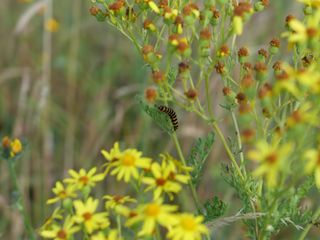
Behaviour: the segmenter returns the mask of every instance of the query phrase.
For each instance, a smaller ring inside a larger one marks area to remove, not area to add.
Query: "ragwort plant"
[[[152,87],[146,88],[144,96],[137,96],[137,103],[173,141],[178,154],[176,158],[168,153],[161,154],[159,160],[145,157],[136,149],[121,150],[117,142],[110,151],[102,150],[107,161],[102,172],[98,174],[96,166],[87,172],[83,168],[78,172],[70,169],[70,177],[56,184],[53,190],[55,196],[47,204],[60,203],[39,232],[44,238],[61,239],[160,239],[191,240],[208,238],[212,228],[219,225],[217,218],[223,215],[226,205],[215,197],[202,206],[195,190],[200,181],[203,168],[216,136],[222,143],[231,163],[221,168],[225,180],[235,189],[242,204],[243,217],[220,220],[227,221],[243,220],[249,239],[270,239],[288,226],[294,226],[301,239],[305,239],[310,229],[320,216],[320,209],[301,209],[301,202],[313,187],[320,188],[320,140],[319,136],[320,66],[319,60],[320,46],[320,0],[299,0],[303,8],[304,18],[300,20],[290,15],[286,18],[283,34],[272,39],[256,53],[250,53],[250,47],[237,46],[237,37],[245,32],[245,23],[269,6],[268,0],[251,1],[207,0],[199,2],[186,0],[94,0],[90,12],[98,21],[106,22],[117,29],[130,40],[149,68]],[[178,108],[195,114],[213,130],[207,137],[197,140],[188,158],[181,147],[177,135],[178,120],[174,109]],[[103,200],[95,199],[93,190],[96,184],[112,176],[130,185],[136,192],[136,196],[105,195]],[[223,91],[224,101],[217,103],[229,113],[236,136],[229,141],[220,128],[221,123],[213,110],[212,96],[217,92],[212,92],[213,81],[220,81],[224,87],[215,91]],[[185,184],[189,186],[196,212],[186,213],[174,203]],[[291,53],[286,58],[280,55],[281,37]],[[98,208],[100,202],[104,202],[104,208]]]

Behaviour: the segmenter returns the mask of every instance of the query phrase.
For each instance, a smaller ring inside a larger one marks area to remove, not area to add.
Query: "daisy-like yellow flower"
[[[51,228],[51,229],[41,231],[40,234],[42,237],[57,240],[64,240],[71,239],[71,238],[75,232],[79,231],[80,227],[78,226],[74,226],[75,222],[73,220],[70,216],[67,216],[63,226],[58,226],[60,225],[54,224]]]
[[[88,198],[86,202],[82,202],[81,200],[77,200],[74,202],[74,206],[76,211],[76,215],[74,216],[74,220],[78,223],[83,223],[86,231],[90,234],[95,230],[99,229],[103,229],[109,226],[110,224],[108,217],[107,219],[108,214],[105,212],[100,213],[96,213],[96,210],[98,206],[99,202],[99,200],[95,199],[95,201],[92,197]]]
[[[179,214],[176,218],[178,219],[177,224],[171,227],[167,236],[169,238],[173,240],[200,240],[202,239],[202,235],[204,235],[208,234],[208,230],[206,226],[202,224],[203,220],[203,216],[193,216],[192,214],[186,213],[182,213],[184,214]]]
[[[11,148],[11,154],[10,152],[11,157],[13,157],[18,154],[22,152],[23,148],[21,141],[18,139],[14,139],[13,142],[12,140],[10,144]]]
[[[308,6],[320,8],[320,0],[299,0],[297,1],[303,3]]]
[[[135,149],[125,149],[127,150],[123,151],[119,157],[119,160],[114,163],[114,168],[111,172],[111,175],[117,175],[117,180],[119,181],[123,179],[124,179],[125,183],[130,181],[132,177],[138,180],[139,174],[138,168],[147,168],[150,166],[151,160],[152,159],[148,158],[142,157],[142,153],[138,151]]]
[[[267,185],[268,187],[272,187],[276,186],[279,173],[283,168],[286,160],[289,156],[292,151],[292,145],[288,143],[280,146],[276,140],[273,140],[271,144],[264,141],[261,141],[256,144],[256,149],[252,150],[248,152],[248,158],[254,161],[259,162],[259,166],[252,174],[257,177],[264,176],[266,177]]]
[[[57,181],[55,186],[52,190],[56,197],[52,198],[47,200],[47,204],[52,204],[59,201],[59,200],[63,200],[69,198],[73,198],[77,196],[76,191],[76,189],[74,185],[67,185],[66,187],[59,181]]]
[[[80,169],[79,173],[78,173],[72,169],[68,171],[70,175],[73,178],[68,178],[63,181],[71,185],[75,185],[77,188],[81,189],[87,186],[92,187],[93,187],[97,184],[95,183],[101,181],[104,179],[105,175],[103,174],[95,174],[97,170],[96,166],[87,173],[86,170],[82,169]]]
[[[122,240],[123,238],[119,236],[118,231],[114,229],[113,229],[107,234],[109,235],[104,234],[106,233],[100,232],[96,234],[91,237],[90,236],[90,240]]]
[[[308,174],[314,173],[315,178],[315,182],[318,189],[320,189],[320,150],[313,149],[309,149],[311,150],[306,151],[305,156],[308,162],[306,165],[305,170]]]
[[[118,206],[124,205],[126,203],[134,203],[137,201],[129,196],[115,195],[106,195],[105,194],[104,199],[108,199],[106,201],[105,207],[108,209],[115,209],[117,211]]]
[[[173,193],[178,193],[181,189],[180,182],[185,184],[189,181],[189,176],[180,174],[177,174],[176,168],[173,162],[162,161],[161,165],[155,161],[151,166],[152,177],[143,177],[142,182],[150,186],[145,190],[148,191],[154,188],[154,199],[158,199],[163,193],[167,193],[172,200],[173,198]]]
[[[120,158],[122,153],[120,149],[118,141],[117,143],[116,141],[112,149],[108,152],[105,150],[101,150],[101,153],[105,158],[108,162],[103,165],[103,167],[106,167],[105,173],[108,173],[111,167],[115,165],[115,163],[119,161]]]
[[[316,11],[316,13],[307,18],[307,20],[305,24],[300,21],[296,19],[293,19],[288,23],[291,30],[292,31],[285,32],[281,35],[284,37],[287,37],[289,43],[306,43],[308,40],[315,39],[320,36],[319,26],[320,20],[320,11]]]
[[[177,206],[172,205],[168,205],[162,204],[162,202],[159,198],[159,200],[146,204],[138,206],[137,211],[137,215],[131,218],[127,221],[127,225],[130,226],[138,222],[143,222],[142,228],[137,235],[141,236],[146,235],[151,235],[154,231],[158,223],[159,225],[169,228],[177,222],[177,220],[174,215],[173,212],[177,210]]]
[[[45,29],[49,32],[57,32],[59,28],[59,22],[55,19],[51,18],[53,19],[49,19],[45,24]]]
[[[63,214],[63,210],[59,207],[55,209],[51,216],[46,219],[44,224],[41,227],[42,230],[47,230],[50,225],[56,220],[60,220],[63,219],[62,212]]]
[[[290,127],[288,128],[293,127],[299,124],[304,124],[317,125],[318,123],[317,110],[315,110],[310,102],[305,102],[296,110],[291,113],[291,114],[287,119],[287,126]]]

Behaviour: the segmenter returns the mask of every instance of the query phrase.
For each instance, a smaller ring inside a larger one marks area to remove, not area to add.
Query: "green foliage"
[[[216,196],[212,199],[207,200],[205,204],[204,205],[204,212],[205,222],[209,222],[223,215],[226,211],[227,206],[226,203],[225,203]]]
[[[171,68],[167,76],[167,78],[169,85],[173,86],[172,85],[175,83],[178,73],[177,75],[177,70],[175,68]]]
[[[191,173],[192,183],[196,186],[198,186],[200,182],[205,164],[205,162],[210,152],[215,139],[215,136],[213,132],[208,134],[205,138],[199,138],[191,150],[187,163],[193,167],[193,171]]]
[[[168,115],[158,110],[158,108],[152,105],[147,104],[142,98],[141,96],[137,96],[136,99],[138,101],[139,105],[144,112],[148,114],[159,127],[164,131],[170,135],[174,132],[173,126],[170,118]]]

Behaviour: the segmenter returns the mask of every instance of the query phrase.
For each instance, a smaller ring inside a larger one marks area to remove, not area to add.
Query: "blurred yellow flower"
[[[75,232],[79,231],[80,227],[76,226],[74,226],[75,223],[70,216],[67,216],[63,226],[60,226],[56,224],[52,225],[51,229],[46,230],[42,230],[40,233],[41,236],[45,238],[53,239],[58,240],[64,240],[71,239],[71,238]]]
[[[52,19],[47,20],[46,24],[45,22],[45,29],[49,32],[57,32],[59,28],[59,22],[55,19],[52,18]]]
[[[137,201],[129,196],[113,195],[106,195],[102,198],[107,199],[105,206],[108,209],[115,209],[117,212],[117,207],[125,204],[126,203],[133,203]]]
[[[66,183],[72,184],[74,185],[80,189],[81,189],[86,186],[93,187],[95,186],[96,182],[102,181],[104,179],[105,175],[103,174],[97,174],[95,175],[97,169],[98,168],[94,167],[87,173],[84,169],[80,169],[79,173],[78,173],[72,169],[68,171],[72,178],[68,178],[63,181]]]
[[[23,148],[21,141],[18,139],[14,139],[11,143],[11,156],[14,156],[22,152]]]
[[[168,194],[171,200],[172,198],[173,200],[173,194],[171,193],[177,193],[181,190],[181,186],[180,183],[187,183],[189,179],[188,175],[177,174],[175,166],[172,162],[162,161],[161,166],[159,163],[155,162],[151,165],[151,171],[153,176],[151,177],[143,177],[142,182],[148,185],[151,185],[145,190],[148,191],[154,188],[154,199],[158,199],[162,194],[163,192]]]
[[[81,200],[76,200],[74,203],[76,214],[73,219],[78,223],[83,223],[86,231],[90,234],[95,230],[99,229],[103,229],[109,226],[110,224],[109,219],[106,217],[108,216],[107,212],[97,213],[95,213],[99,203],[99,200],[95,199],[95,200],[92,197],[88,198],[86,202],[82,202]]]
[[[306,5],[314,7],[320,7],[320,0],[297,0],[297,1],[305,4]]]
[[[101,150],[101,153],[105,158],[108,162],[103,165],[103,167],[106,167],[105,173],[108,173],[111,167],[114,166],[117,161],[119,161],[120,157],[122,153],[120,149],[118,141],[117,143],[116,141],[112,149],[108,152],[105,150]]]
[[[296,110],[292,112],[290,116],[287,119],[287,126],[290,127],[288,128],[293,127],[299,124],[308,124],[312,125],[317,126],[317,125],[319,121],[317,114],[317,110],[315,110],[310,102],[305,102]]]
[[[239,16],[234,16],[233,21],[233,30],[236,35],[241,35],[243,31],[243,21],[241,17]]]
[[[182,213],[184,214],[180,214],[176,217],[178,220],[178,222],[170,228],[167,237],[173,240],[200,240],[202,239],[202,235],[208,235],[208,231],[207,227],[203,224],[202,225],[203,220],[203,216],[193,216],[192,214],[186,213]]]
[[[273,140],[271,144],[264,141],[259,141],[256,145],[255,149],[248,152],[248,158],[254,161],[259,162],[259,166],[253,173],[254,176],[258,177],[265,176],[266,178],[268,188],[269,187],[275,187],[277,183],[279,172],[285,167],[285,163],[286,159],[288,159],[293,147],[291,144],[287,143],[281,146],[280,146],[276,140]]]
[[[159,224],[168,228],[169,228],[177,222],[177,220],[173,214],[173,212],[177,210],[177,206],[171,205],[164,205],[160,199],[159,200],[149,203],[143,205],[139,205],[137,209],[137,215],[131,218],[127,221],[127,225],[130,226],[134,224],[139,222],[143,222],[142,228],[137,235],[141,236],[146,235],[151,235],[154,231],[156,229],[156,225]]]
[[[74,185],[67,185],[67,187],[66,187],[59,181],[57,181],[55,186],[52,190],[56,197],[52,198],[47,200],[47,204],[52,204],[60,200],[63,200],[67,198],[73,198],[77,196],[76,192],[75,194],[76,189]]]
[[[306,158],[308,162],[305,167],[305,171],[309,174],[314,173],[316,186],[320,189],[320,150],[312,149],[308,150],[307,150],[305,154],[305,158]]]
[[[124,238],[120,237],[119,236],[118,231],[114,229],[110,230],[107,236],[106,235],[103,231],[102,233],[101,231],[94,235],[90,237],[90,240],[121,240]]]
[[[132,177],[138,180],[139,174],[138,168],[146,168],[150,167],[151,159],[143,157],[142,156],[142,152],[140,152],[135,149],[125,149],[127,150],[123,151],[119,157],[119,160],[115,162],[112,166],[115,168],[111,171],[111,175],[117,175],[117,180],[119,181],[123,179],[124,179],[125,182],[129,182],[131,180],[131,176]]]

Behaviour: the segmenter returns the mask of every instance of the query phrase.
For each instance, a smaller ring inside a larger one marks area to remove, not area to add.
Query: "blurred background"
[[[127,39],[106,23],[100,23],[89,14],[90,0],[0,0],[0,136],[7,135],[24,139],[27,143],[27,149],[17,165],[20,185],[24,192],[24,198],[34,226],[38,229],[51,212],[51,208],[46,206],[45,202],[51,195],[51,189],[55,181],[66,177],[68,169],[89,168],[93,166],[99,166],[104,162],[99,150],[103,148],[110,149],[117,140],[129,147],[137,147],[150,157],[157,157],[160,152],[167,151],[175,154],[173,146],[168,136],[159,130],[140,109],[134,100],[135,94],[143,94],[145,88],[153,85],[149,77],[149,73],[140,56]],[[289,13],[300,15],[293,0],[271,0],[269,9],[258,14],[245,26],[245,34],[238,40],[238,46],[249,46],[254,51],[267,46],[271,38],[278,36],[284,29],[284,19]],[[225,183],[221,177],[220,164],[227,159],[218,139],[214,145],[203,180],[198,192],[202,201],[217,195],[229,205],[227,215],[234,215],[241,207],[232,188]],[[10,207],[12,197],[10,193],[11,186],[5,164],[0,163],[0,239],[19,239],[23,230],[22,220],[18,213]],[[196,116],[177,109],[181,125],[178,133],[185,155],[189,153],[190,149],[196,138],[206,135],[209,130]],[[215,232],[216,239],[244,239],[244,225],[234,224]],[[220,91],[215,94],[215,113],[225,122],[222,127],[227,135],[233,133],[228,126],[229,119],[218,104],[221,96]],[[120,186],[110,181],[105,187],[111,193]]]

